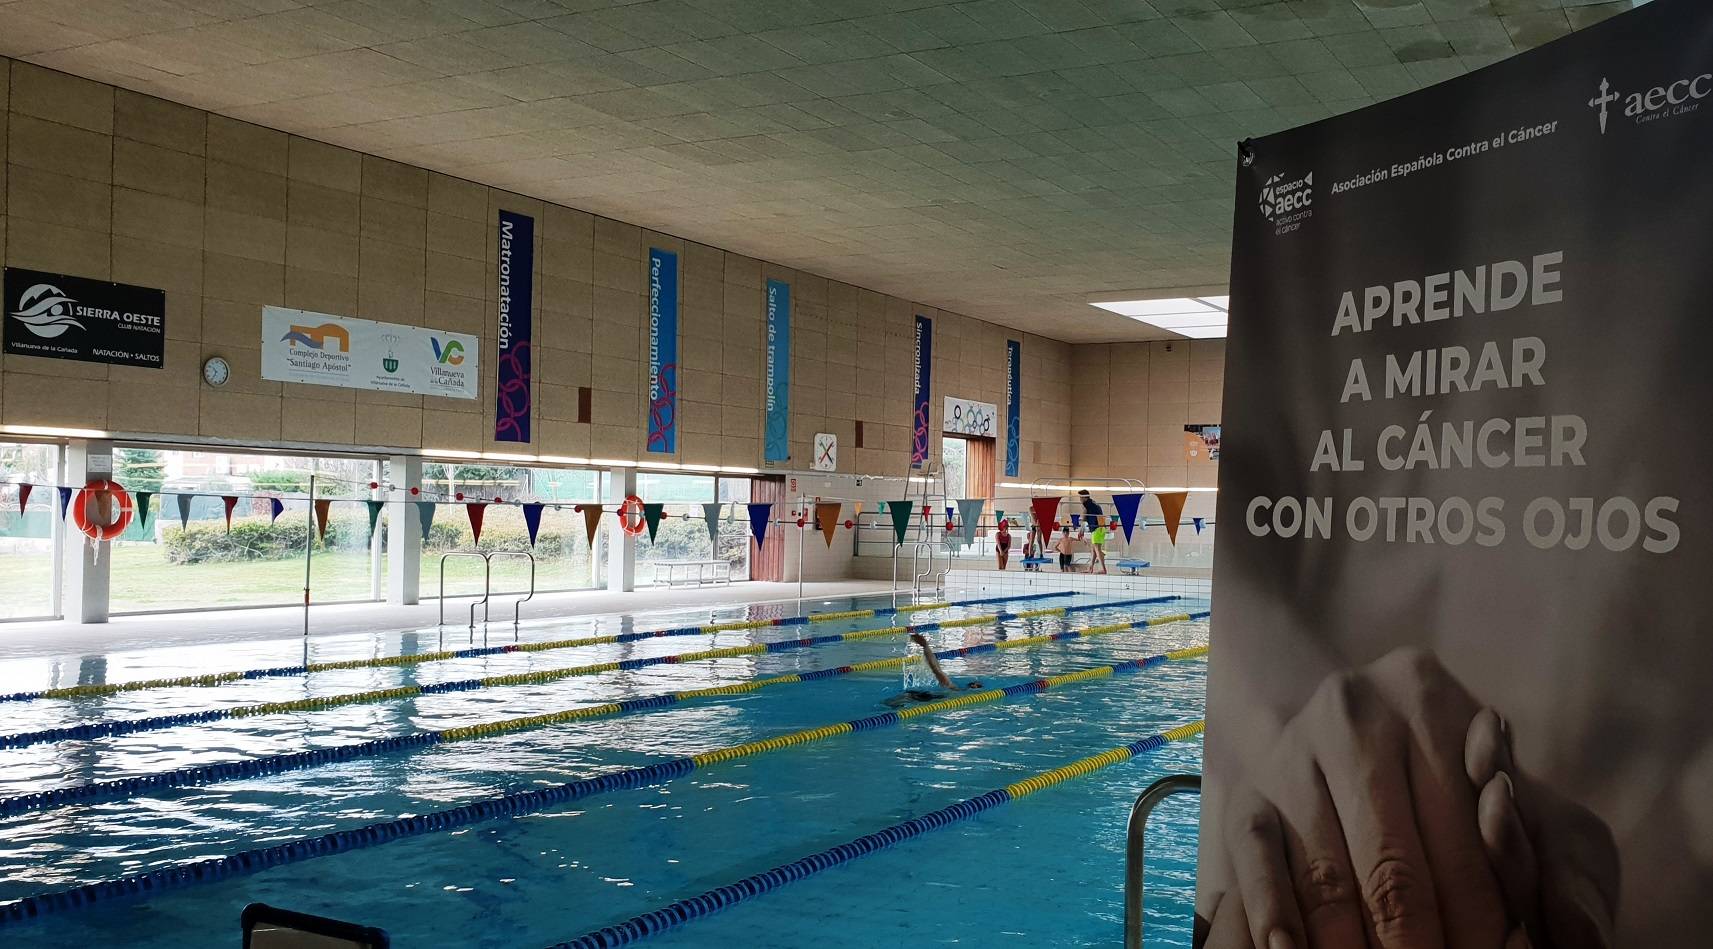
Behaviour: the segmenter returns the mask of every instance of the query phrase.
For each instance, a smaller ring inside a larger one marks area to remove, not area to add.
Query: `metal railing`
[[[1175,774],[1159,779],[1142,792],[1133,806],[1128,822],[1124,893],[1125,920],[1124,925],[1124,949],[1143,949],[1143,921],[1145,840],[1148,818],[1155,807],[1166,798],[1179,793],[1200,794],[1202,782],[1200,774]]]
[[[892,591],[895,596],[900,592],[898,577],[898,567],[901,560],[901,551],[907,547],[912,549],[911,569],[912,583],[911,591],[913,595],[920,592],[922,580],[935,577],[936,546],[926,541],[914,541],[894,545],[892,557],[893,561]],[[945,575],[951,568],[949,556],[947,566],[939,572],[935,584],[943,584]],[[922,555],[925,551],[928,556],[928,565],[925,570],[922,566]]]
[[[468,627],[473,641],[476,607],[482,606],[484,629],[490,618],[489,606],[492,594],[491,586],[492,562],[494,558],[513,557],[526,559],[529,564],[529,586],[526,594],[514,602],[514,633],[519,629],[521,617],[521,604],[534,598],[536,590],[536,560],[532,553],[521,551],[454,551],[442,555],[439,567],[439,626],[445,626],[444,616],[446,600],[445,573],[447,560],[460,557],[479,558],[484,564],[484,582],[480,598],[471,602]]]

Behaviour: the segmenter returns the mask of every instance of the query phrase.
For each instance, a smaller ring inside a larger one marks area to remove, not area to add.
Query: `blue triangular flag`
[[[1073,530],[1080,529],[1082,515],[1074,512],[1069,514],[1070,525]]]
[[[530,541],[532,547],[535,545],[541,519],[544,504],[536,502],[522,504],[522,511],[526,524]]]
[[[181,530],[187,530],[188,526],[188,520],[193,496],[191,495],[181,494],[176,496],[177,503],[179,514],[181,521]]]
[[[72,496],[74,489],[70,487],[59,487],[58,490],[60,513],[62,519],[67,515]]]
[[[1205,519],[1202,517],[1193,517],[1192,521],[1195,531],[1198,535],[1201,534],[1204,526]]]
[[[278,498],[268,498],[271,511],[271,523],[275,522],[284,510],[284,505],[282,500]]]
[[[758,546],[764,543],[767,530],[770,521],[772,502],[748,503],[749,517],[753,535]]]
[[[1121,527],[1127,543],[1131,541],[1138,511],[1144,496],[1141,492],[1136,494],[1113,494],[1112,499],[1120,520]]]
[[[436,502],[430,501],[416,501],[416,506],[424,545],[429,542],[431,526],[436,512]]]

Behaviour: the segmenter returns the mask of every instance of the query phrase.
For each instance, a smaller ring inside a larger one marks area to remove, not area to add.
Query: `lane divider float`
[[[1135,673],[1169,661],[1162,655],[1018,683],[852,720],[794,732],[580,780],[515,792],[452,808],[252,849],[228,856],[202,859],[127,876],[29,896],[0,906],[0,926],[89,909],[116,899],[142,897],[243,876],[291,863],[382,845],[397,840],[454,830],[491,819],[524,816],[606,792],[665,783],[712,765],[845,735],[881,729],[914,719],[1021,696],[1032,696],[1059,686]]]
[[[297,665],[103,684],[88,684],[0,695],[0,703],[55,699],[86,698],[165,688],[210,687],[242,681],[351,669],[405,667],[432,662],[630,642],[659,637],[706,635],[743,630],[885,616],[940,609],[1006,602],[1021,602],[1077,595],[1077,591],[1059,591],[1033,594],[989,597],[957,601],[938,601],[930,603],[682,627],[581,638],[347,660],[336,660]]]
[[[1170,601],[1179,597],[1164,596],[1127,601],[984,615],[937,622],[856,631],[809,638],[760,643],[554,669],[415,685],[244,706],[235,706],[148,717],[95,722],[0,735],[0,749],[21,748],[43,743],[113,737],[254,716],[325,710],[346,706],[497,687],[546,683],[572,677],[632,670],[659,665],[756,655],[949,628],[990,624],[1003,621],[1065,615],[1074,612]]]
[[[305,751],[281,753],[241,761],[195,766],[32,793],[0,800],[0,819],[50,807],[105,802],[176,788],[273,775],[323,765],[430,747],[437,745],[662,708],[706,698],[737,696],[774,686],[833,679],[852,674],[898,668],[915,658],[912,654],[823,669],[597,705]],[[1207,618],[1210,612],[1168,614],[1135,621],[976,645],[936,652],[937,659],[953,659],[1002,650],[1030,648],[1062,641]],[[1142,660],[1182,661],[1206,656],[1207,646],[1172,651]]]
[[[1026,796],[1155,751],[1171,742],[1188,740],[1204,733],[1204,722],[1196,721],[1077,761],[951,805],[695,896],[553,946],[549,949],[615,949],[699,919],[803,879],[986,812]]]

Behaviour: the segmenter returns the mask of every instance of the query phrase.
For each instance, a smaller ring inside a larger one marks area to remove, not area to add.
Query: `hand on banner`
[[[1286,726],[1267,765],[1251,770],[1253,785],[1234,789],[1221,820],[1237,886],[1216,905],[1208,946],[1262,949],[1602,949],[1610,946],[1618,860],[1608,830],[1592,815],[1518,772],[1499,716],[1479,704],[1427,651],[1405,648],[1359,670],[1332,674]]]

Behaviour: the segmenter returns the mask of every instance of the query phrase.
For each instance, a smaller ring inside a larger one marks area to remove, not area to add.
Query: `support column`
[[[110,542],[95,544],[71,527],[69,517],[64,519],[67,540],[63,547],[65,615],[68,620],[86,624],[108,623],[110,606],[110,574],[112,547]],[[75,440],[66,445],[63,484],[78,487],[93,479],[110,480],[113,472],[112,442],[83,440]],[[56,514],[63,514],[57,492],[47,500]]]
[[[419,582],[422,551],[422,534],[419,507],[413,502],[421,497],[410,492],[412,488],[420,489],[422,481],[422,461],[419,457],[394,455],[389,458],[389,480],[392,486],[389,497],[390,511],[387,530],[388,565],[387,602],[393,605],[416,605],[420,598]]]
[[[612,592],[632,592],[635,585],[636,537],[620,530],[607,531],[607,589]],[[608,510],[616,510],[626,497],[636,493],[637,473],[635,467],[609,468],[609,489],[606,501]]]

